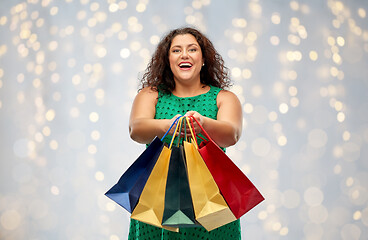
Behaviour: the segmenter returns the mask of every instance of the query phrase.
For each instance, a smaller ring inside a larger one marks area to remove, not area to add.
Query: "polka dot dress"
[[[131,220],[128,240],[241,240],[240,225],[240,221],[238,220],[235,221],[213,230],[209,232],[202,227],[188,228],[182,228],[177,232],[173,232],[169,231],[132,219]]]
[[[237,240],[241,239],[241,234],[240,221],[238,220],[208,232],[204,227],[181,228],[178,233],[169,231],[132,219],[131,218],[128,240],[187,240],[185,239],[194,240]],[[159,92],[158,102],[156,106],[156,112],[155,119],[170,119],[179,114],[183,115],[189,111],[196,111],[205,116],[216,120],[218,110],[216,101],[217,96],[221,89],[216,87],[211,86],[209,91],[206,93],[192,97],[181,98],[171,94],[164,94]],[[164,142],[169,143],[171,139],[171,136],[167,136],[164,140]],[[198,144],[200,143],[200,139],[198,137]]]

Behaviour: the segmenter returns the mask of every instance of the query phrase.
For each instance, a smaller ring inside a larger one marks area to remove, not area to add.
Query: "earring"
[[[201,65],[204,66],[206,64],[204,63]]]

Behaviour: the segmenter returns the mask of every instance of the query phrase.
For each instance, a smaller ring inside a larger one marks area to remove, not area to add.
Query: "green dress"
[[[220,240],[224,239],[229,240],[237,240],[241,239],[240,219],[208,232],[204,227],[181,228],[178,233],[165,230],[139,221],[131,219],[128,240],[187,240],[185,239],[194,240],[198,239],[205,240]],[[192,110],[198,112],[204,116],[214,119],[216,119],[218,110],[216,101],[217,96],[221,89],[216,87],[211,86],[209,91],[206,93],[192,97],[181,98],[171,94],[164,94],[159,91],[158,101],[156,109],[155,119],[170,119],[179,114],[183,115],[187,112]],[[171,136],[167,136],[164,140],[167,144],[170,140]]]

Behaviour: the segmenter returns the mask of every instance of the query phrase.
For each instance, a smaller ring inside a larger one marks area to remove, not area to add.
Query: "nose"
[[[181,57],[184,58],[188,58],[188,52],[185,48],[182,52],[182,53]]]

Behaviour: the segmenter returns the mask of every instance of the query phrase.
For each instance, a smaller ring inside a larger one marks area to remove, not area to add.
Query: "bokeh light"
[[[178,4],[168,0],[158,3],[146,0],[131,2],[123,0],[96,1],[84,0],[53,1],[49,0],[18,0],[0,2],[0,140],[0,239],[127,239],[129,227],[129,214],[103,195],[145,148],[129,139],[128,125],[130,108],[139,86],[138,80],[164,33],[171,29],[189,24],[194,25],[208,36],[224,59],[234,83],[231,89],[238,97],[242,105],[244,123],[242,137],[235,146],[228,148],[228,154],[260,190],[267,200],[241,218],[243,239],[365,239],[368,233],[368,151],[368,65],[368,2],[364,0],[282,1],[277,2],[252,0],[225,1],[193,0]]]

